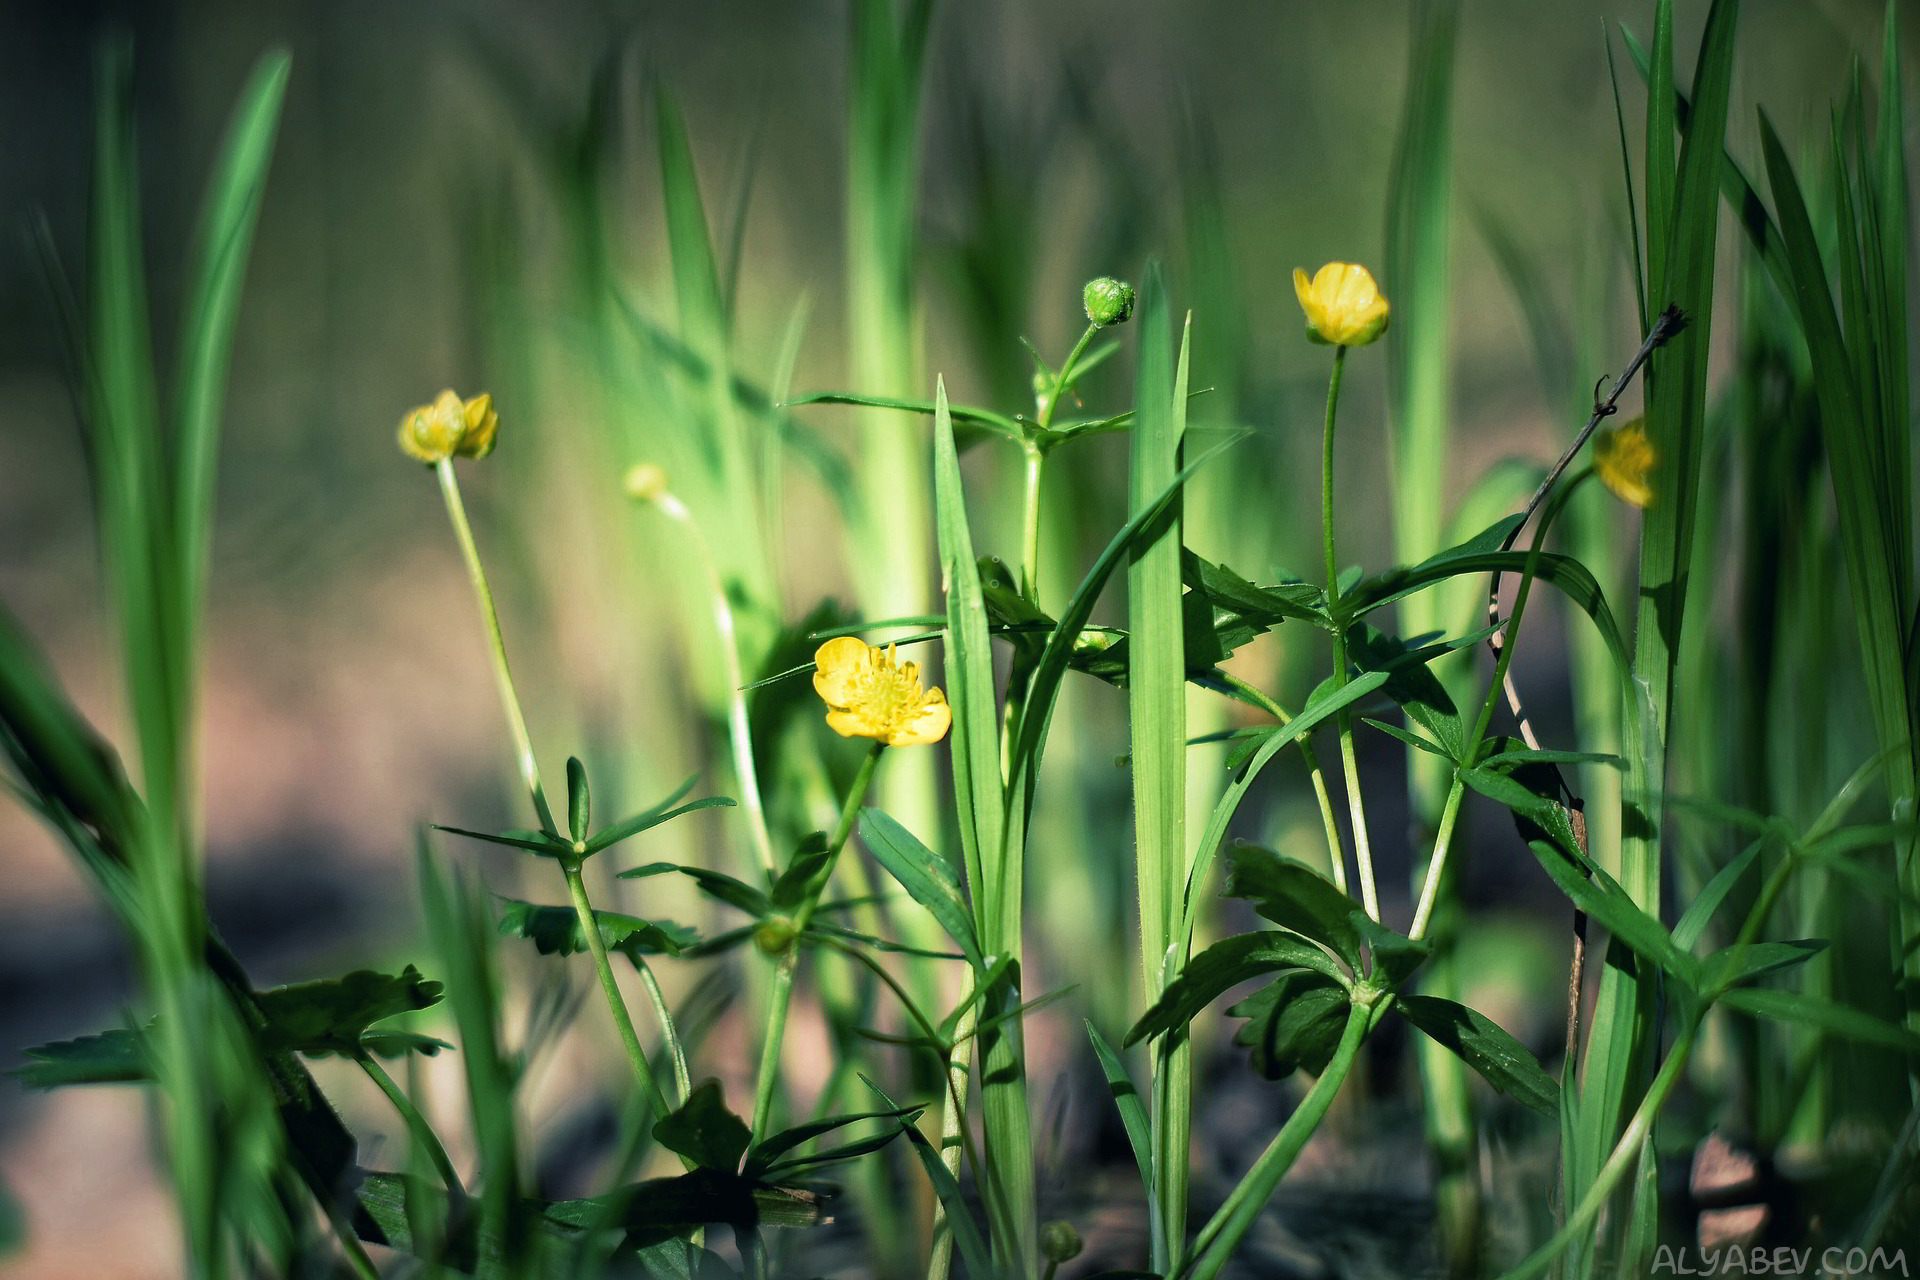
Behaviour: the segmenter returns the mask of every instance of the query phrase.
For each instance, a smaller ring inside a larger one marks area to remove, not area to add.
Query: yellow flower
[[[1601,433],[1594,443],[1593,468],[1599,479],[1621,501],[1642,509],[1651,505],[1654,494],[1648,479],[1659,457],[1646,432],[1643,418],[1637,418],[1616,429]]]
[[[407,455],[425,463],[433,464],[455,456],[474,458],[486,457],[495,447],[498,422],[489,394],[484,393],[466,401],[451,390],[444,390],[432,404],[414,409],[403,418],[398,435],[400,447]]]
[[[950,728],[951,713],[944,694],[938,687],[921,692],[917,665],[912,662],[896,663],[892,645],[883,651],[849,635],[829,640],[817,650],[814,688],[828,706],[827,723],[839,736],[874,738],[892,746],[923,745],[939,741]]]
[[[1305,313],[1309,337],[1316,342],[1338,346],[1361,346],[1375,341],[1388,326],[1389,307],[1368,270],[1362,266],[1336,262],[1323,265],[1310,281],[1303,269],[1294,269],[1295,292]]]

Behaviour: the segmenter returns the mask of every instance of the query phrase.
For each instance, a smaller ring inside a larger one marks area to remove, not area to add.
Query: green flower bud
[[[756,947],[768,956],[780,956],[792,947],[796,934],[792,921],[783,916],[774,916],[765,920],[756,928],[753,937]]]
[[[1104,327],[1109,327],[1124,323],[1131,317],[1135,302],[1135,291],[1131,285],[1110,277],[1099,277],[1087,283],[1083,291],[1083,300],[1087,316],[1092,323]]]
[[[1062,1220],[1054,1220],[1041,1225],[1040,1244],[1042,1256],[1050,1262],[1058,1264],[1071,1260],[1082,1252],[1083,1244],[1081,1237],[1069,1222]]]

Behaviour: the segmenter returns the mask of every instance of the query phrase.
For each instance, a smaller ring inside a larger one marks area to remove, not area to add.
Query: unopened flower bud
[[[1303,270],[1294,270],[1295,293],[1305,314],[1308,336],[1315,342],[1344,347],[1370,345],[1385,331],[1389,318],[1389,306],[1369,271],[1361,265],[1337,262],[1325,264],[1309,279]]]
[[[1051,1263],[1063,1263],[1077,1257],[1083,1250],[1083,1240],[1075,1229],[1068,1221],[1056,1220],[1042,1224],[1040,1235],[1041,1255]]]
[[[431,404],[414,409],[403,418],[398,434],[399,446],[408,456],[429,464],[435,464],[453,457],[481,458],[490,453],[496,445],[498,418],[492,407],[490,394],[481,394],[465,401],[453,391],[446,390]]]
[[[1110,277],[1100,277],[1088,282],[1083,289],[1083,302],[1089,321],[1104,328],[1125,323],[1132,315],[1135,303],[1135,291],[1131,285]]]
[[[783,916],[774,916],[760,922],[753,935],[754,943],[761,952],[769,956],[781,956],[792,947],[796,934],[793,922]]]

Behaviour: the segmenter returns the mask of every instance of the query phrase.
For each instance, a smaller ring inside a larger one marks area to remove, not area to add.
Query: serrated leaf
[[[1230,937],[1195,955],[1126,1036],[1122,1047],[1128,1047],[1144,1039],[1184,1027],[1198,1014],[1229,989],[1252,978],[1278,970],[1307,969],[1337,986],[1348,980],[1336,961],[1319,947],[1299,936],[1278,931],[1261,931]]]
[[[1301,969],[1285,970],[1272,984],[1228,1009],[1228,1015],[1249,1020],[1235,1036],[1235,1042],[1251,1049],[1254,1068],[1266,1079],[1279,1080],[1299,1069],[1316,1076],[1325,1070],[1344,1032],[1350,1001],[1347,991],[1324,975]]]
[[[1477,1011],[1453,1001],[1433,996],[1398,996],[1395,1006],[1413,1025],[1461,1058],[1495,1089],[1538,1112],[1551,1116],[1559,1114],[1559,1088],[1528,1049],[1493,1021]]]
[[[1238,845],[1231,857],[1223,896],[1246,900],[1264,918],[1322,944],[1343,958],[1355,973],[1361,969],[1361,940],[1350,919],[1358,904],[1313,869],[1255,844]]]
[[[141,1033],[130,1029],[116,1029],[67,1041],[52,1042],[23,1050],[30,1062],[9,1072],[27,1088],[48,1089],[77,1084],[145,1082],[153,1078]]]
[[[719,1081],[710,1078],[695,1088],[684,1104],[655,1123],[652,1135],[666,1148],[692,1160],[702,1169],[731,1173],[738,1169],[751,1141],[751,1131],[746,1123],[727,1109]]]
[[[442,996],[442,983],[424,979],[411,964],[397,976],[360,969],[341,978],[282,987],[259,993],[256,1001],[267,1022],[260,1035],[269,1048],[309,1054],[354,1053],[370,1024],[438,1004]]]
[[[539,954],[568,956],[587,950],[587,939],[576,911],[572,907],[540,905],[503,897],[498,899],[503,909],[497,930],[504,936],[525,938],[533,942]],[[669,920],[655,921],[611,911],[595,910],[593,916],[607,950],[624,954],[637,965],[645,955],[678,955],[699,942],[697,931]]]

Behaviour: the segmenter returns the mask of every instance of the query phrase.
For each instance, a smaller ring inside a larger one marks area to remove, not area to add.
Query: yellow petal
[[[870,647],[856,637],[843,636],[827,640],[816,652],[816,671],[813,681],[817,694],[832,707],[847,707],[855,700],[870,664]]]
[[[1311,318],[1314,307],[1311,297],[1311,287],[1309,279],[1304,270],[1296,267],[1293,272],[1293,280],[1297,298],[1304,311]]]
[[[462,404],[461,412],[462,428],[455,452],[461,456],[479,458],[487,456],[493,449],[497,440],[498,416],[492,408],[490,394],[484,393]]]
[[[940,741],[950,729],[951,712],[942,690],[935,688],[928,691],[925,701],[914,716],[886,737],[887,744],[894,746],[927,745]]]
[[[865,713],[853,710],[833,709],[826,715],[826,723],[841,737],[864,737],[877,738],[884,735],[886,727],[875,724]]]

